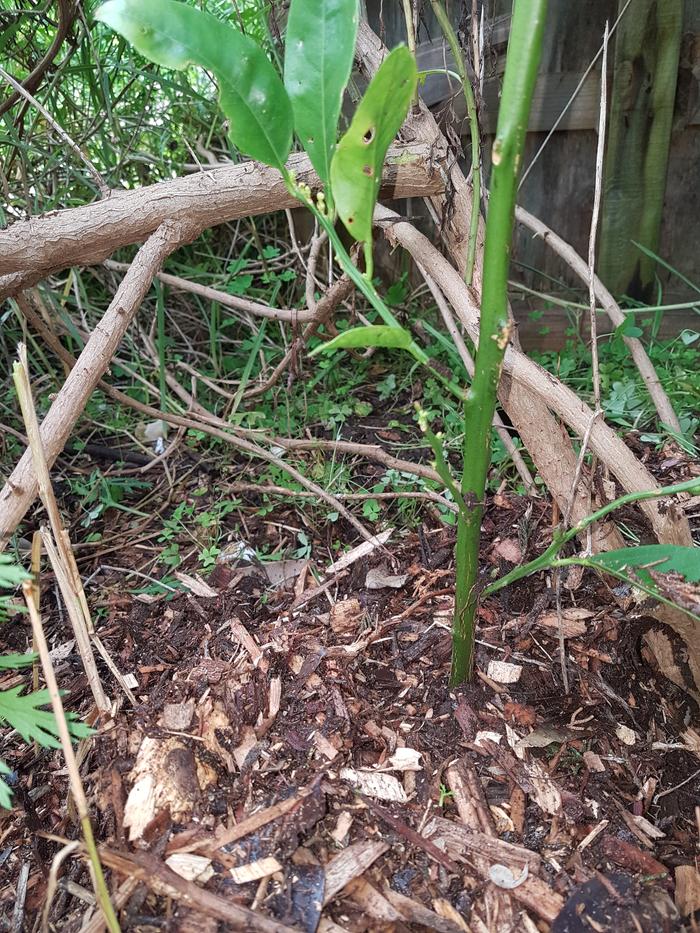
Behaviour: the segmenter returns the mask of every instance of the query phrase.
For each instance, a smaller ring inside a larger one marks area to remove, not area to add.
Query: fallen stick
[[[5,297],[4,289],[18,286],[7,274],[23,273],[22,288],[68,266],[82,266],[101,263],[120,247],[144,241],[167,220],[180,221],[203,230],[239,218],[263,214],[299,206],[299,202],[288,192],[278,170],[252,162],[245,162],[237,165],[226,165],[189,176],[161,182],[132,191],[114,190],[109,198],[87,205],[58,211],[16,222],[0,233],[0,298]],[[390,148],[383,174],[382,196],[389,199],[424,195],[442,189],[443,182],[439,174],[433,171],[430,147],[421,143]],[[321,185],[304,154],[291,155],[288,166],[300,181],[315,189]]]
[[[463,271],[466,265],[472,197],[471,188],[433,115],[421,101],[418,109],[411,112],[402,130],[402,137],[431,146],[436,167],[445,179],[445,189],[424,198],[434,219],[446,248],[458,270]],[[526,388],[521,388],[518,394],[509,398],[507,409],[508,415],[550,493],[562,510],[569,497],[571,480],[576,467],[577,456],[567,432],[550,411],[544,398]],[[358,33],[357,58],[369,78],[374,74],[388,51],[366,22],[361,22]],[[481,268],[483,257],[483,221],[478,231],[473,283],[468,292],[477,306],[480,302],[482,275]],[[597,532],[593,543],[596,551],[624,546],[619,534],[613,529],[611,534]],[[589,513],[588,497],[583,489],[578,491],[573,508],[574,521],[579,521]],[[515,327],[511,338],[515,348],[520,348]],[[433,269],[428,265],[428,271],[432,276]]]
[[[135,258],[101,321],[97,324],[78,360],[52,404],[41,425],[41,439],[49,468],[66,443],[74,426],[101,377],[107,370],[122,338],[150,287],[154,276],[167,256],[198,233],[198,229],[178,222],[166,222],[148,239]],[[31,451],[27,449],[0,492],[0,551],[6,546],[7,542],[38,493],[38,484]]]
[[[677,416],[642,343],[638,338],[624,336],[623,340],[628,349],[643,380],[661,421],[680,434],[681,430]],[[565,241],[540,220],[522,208],[516,206],[516,221],[542,237],[543,241],[569,266],[582,281],[588,281],[590,274],[588,265],[569,243]],[[595,298],[602,306],[613,326],[617,327],[623,324],[626,317],[611,294],[596,274],[592,276]]]
[[[543,369],[514,347],[509,347],[506,352],[499,396],[504,407],[510,416],[512,402],[527,393],[546,401],[547,406],[582,438],[591,422],[592,410],[558,379]],[[459,274],[426,237],[387,208],[378,206],[374,219],[385,226],[389,240],[402,246],[422,265],[431,270],[431,275],[447,298],[473,342],[478,346],[479,330],[479,310],[470,291]],[[602,421],[596,421],[590,432],[590,448],[616,477],[625,492],[634,492],[659,488],[655,479],[610,427]],[[656,501],[651,500],[640,504],[660,542],[687,545],[692,544],[687,519],[674,508],[666,509]],[[568,476],[564,503],[568,503],[574,470]]]

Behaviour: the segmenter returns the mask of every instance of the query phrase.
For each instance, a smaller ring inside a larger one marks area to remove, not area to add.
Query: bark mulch
[[[598,577],[573,574],[564,581],[561,618],[544,575],[523,581],[482,607],[474,682],[457,690],[448,687],[453,576],[449,566],[453,530],[442,527],[403,534],[395,530],[385,545],[329,570],[298,560],[278,564],[275,584],[259,565],[220,563],[206,582],[191,573],[187,591],[170,599],[127,595],[123,577],[104,571],[100,586],[107,612],[99,632],[118,667],[132,678],[135,707],[106,679],[119,708],[79,753],[97,837],[123,930],[185,931],[482,931],[666,931],[699,929],[700,877],[697,872],[700,789],[700,728],[693,694],[658,671],[654,617],[624,587],[613,590]],[[85,862],[73,852],[60,869],[51,869],[65,842],[80,838],[60,754],[6,741],[2,753],[17,774],[15,811],[0,814],[0,930],[36,929],[47,897],[49,930],[102,930]],[[484,572],[502,571],[541,547],[549,534],[544,513],[525,523],[523,501],[498,495],[488,510]],[[73,710],[90,707],[86,683],[73,653],[56,651],[57,674]],[[564,692],[559,657],[559,625],[565,635],[570,693]],[[52,648],[68,642],[67,622],[52,614]]]

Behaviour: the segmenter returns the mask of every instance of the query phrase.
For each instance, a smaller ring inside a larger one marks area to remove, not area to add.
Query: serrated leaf
[[[7,809],[11,808],[12,793],[8,784],[4,778],[4,775],[11,775],[12,771],[1,758],[0,761],[0,807]]]
[[[36,654],[28,653],[30,654],[10,654],[0,655],[0,669],[13,669],[31,665],[37,658]]]
[[[11,556],[6,554],[0,554],[0,587],[7,588],[13,587],[25,580],[29,578],[29,574],[22,568],[16,565]]]
[[[403,123],[416,87],[417,75],[414,58],[404,45],[392,50],[375,74],[357,108],[350,126],[338,144],[331,166],[331,187],[336,207],[345,227],[356,240],[371,243],[373,213],[381,182],[382,170],[388,148]]]
[[[648,585],[655,585],[649,571],[668,573],[673,572],[679,574],[691,583],[700,582],[700,548],[666,544],[657,544],[631,548],[625,548],[598,554],[587,559],[590,563],[598,566],[603,570],[612,570],[618,572],[632,572]]]
[[[40,708],[51,703],[48,690],[40,690],[22,696],[24,685],[19,686],[0,692],[0,722],[5,721],[21,735],[26,742],[35,741],[44,747],[60,748],[56,721],[53,713]],[[87,726],[76,719],[75,714],[67,713],[66,718],[71,736],[75,739],[84,738],[92,734],[92,730]]]
[[[219,85],[221,107],[230,124],[229,139],[245,155],[282,170],[291,148],[293,129],[292,108],[281,78],[261,48],[249,37],[210,14],[173,0],[109,0],[95,12],[95,17],[118,32],[149,60],[164,67],[180,70],[191,64],[200,65],[215,75]]]
[[[359,326],[339,334],[331,340],[314,349],[309,356],[313,356],[321,352],[329,352],[342,349],[353,349],[373,347],[405,349],[410,352],[413,345],[412,335],[404,328],[385,325],[370,325],[366,326]]]
[[[329,185],[331,161],[336,147],[338,123],[344,90],[351,74],[358,24],[358,0],[292,0],[287,25],[284,72],[284,81],[292,106],[296,132],[321,180]]]

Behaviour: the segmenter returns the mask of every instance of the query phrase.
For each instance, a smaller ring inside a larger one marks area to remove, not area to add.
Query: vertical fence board
[[[633,6],[618,28],[615,44],[613,85],[604,176],[604,196],[598,271],[613,293],[624,294],[647,301],[653,294],[655,263],[634,246],[635,240],[654,251],[658,249],[666,179],[682,30],[682,0],[634,0]]]

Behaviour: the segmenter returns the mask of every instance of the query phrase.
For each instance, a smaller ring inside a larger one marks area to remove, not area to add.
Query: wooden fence
[[[700,287],[700,92],[700,0],[628,0],[598,0],[552,0],[527,143],[526,170],[549,134],[549,138],[521,186],[520,202],[586,255],[592,209],[601,75],[600,51],[606,20],[611,26],[623,13],[609,46],[607,74],[609,98],[603,213],[599,235],[598,270],[615,293],[655,302],[660,282],[665,302],[692,300],[699,294],[664,267],[647,258],[631,241],[640,241]],[[474,5],[483,17],[484,61],[480,121],[487,174],[491,135],[494,131],[513,0],[479,0]],[[532,289],[563,289],[574,280],[545,244],[521,230],[516,239],[514,277]],[[467,148],[468,144],[465,112],[458,86],[444,74],[428,77],[422,96]],[[452,67],[452,59],[426,0],[420,11],[417,58],[421,69]],[[390,47],[406,37],[402,0],[365,0],[368,18]],[[698,330],[697,311],[669,312],[662,331],[670,334],[688,326]],[[448,0],[448,9],[456,27],[467,28],[473,0]],[[551,314],[560,331],[566,324],[561,314]]]

